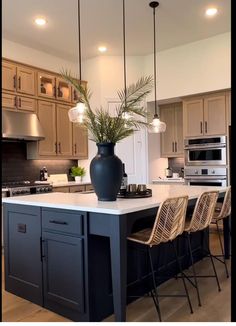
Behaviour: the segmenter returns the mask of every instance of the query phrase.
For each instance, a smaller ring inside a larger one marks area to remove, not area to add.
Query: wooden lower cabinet
[[[53,192],[57,192],[72,193],[77,193],[87,191],[92,191],[94,189],[92,185],[93,184],[88,184],[84,185],[80,185],[66,186],[57,187],[53,187]]]

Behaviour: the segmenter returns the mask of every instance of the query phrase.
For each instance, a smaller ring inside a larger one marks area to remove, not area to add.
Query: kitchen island
[[[126,315],[127,293],[138,291],[135,286],[140,278],[144,278],[149,275],[144,252],[137,256],[137,246],[127,244],[126,237],[134,231],[152,224],[158,208],[161,202],[167,198],[185,195],[189,195],[189,206],[193,205],[201,192],[216,189],[222,197],[225,191],[224,187],[215,187],[164,185],[149,185],[153,193],[153,197],[140,199],[119,199],[115,202],[98,202],[95,193],[74,194],[70,193],[54,193],[26,196],[3,198],[4,210],[5,268],[5,284],[6,290],[43,306],[76,321],[100,321],[114,312],[116,321],[125,321]],[[165,262],[171,277],[176,273],[176,265],[174,257],[169,257],[168,243],[156,249],[158,260],[156,264],[159,272],[163,264],[163,256],[168,256],[168,262]],[[198,232],[194,237],[194,244],[201,259],[202,238],[203,232]],[[184,239],[180,239],[179,246],[184,267],[188,267]]]

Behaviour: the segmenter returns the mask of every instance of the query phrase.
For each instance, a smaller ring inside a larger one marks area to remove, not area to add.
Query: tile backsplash
[[[26,143],[22,141],[17,141],[15,142],[2,142],[2,182],[18,181],[27,180],[39,180],[39,175],[40,169],[44,166],[46,166],[49,174],[56,174],[67,173],[69,181],[74,179],[69,176],[69,170],[73,165],[77,165],[78,160],[26,160]]]
[[[183,177],[184,175],[183,171],[184,165],[184,158],[168,158],[168,162],[170,169],[171,167],[174,173],[179,173],[180,177]]]

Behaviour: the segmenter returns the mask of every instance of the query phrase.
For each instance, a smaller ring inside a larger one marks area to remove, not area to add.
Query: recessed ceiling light
[[[97,49],[101,52],[106,52],[107,50],[108,49],[104,46],[101,46]]]
[[[34,21],[37,25],[42,26],[46,24],[46,19],[42,17],[37,17]]]
[[[211,7],[213,8],[208,8],[205,13],[206,13],[207,16],[212,16],[216,15],[218,11],[217,8],[215,8]]]

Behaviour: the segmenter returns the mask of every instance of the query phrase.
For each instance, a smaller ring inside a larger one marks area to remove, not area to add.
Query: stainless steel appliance
[[[185,139],[184,143],[185,159],[185,166],[206,166],[204,165],[210,166],[227,165],[226,140],[226,136],[217,136],[219,137],[203,138],[195,138]]]
[[[50,185],[50,183],[43,182],[45,183],[40,183],[28,181],[23,181],[19,182],[11,182],[3,183],[2,186],[2,194],[4,194],[4,197],[10,197],[23,195],[27,195],[45,193],[52,192],[52,185]]]
[[[227,168],[225,167],[205,167],[187,166],[189,167],[185,167],[184,176],[185,176],[186,184],[189,185],[213,186],[227,186]]]

